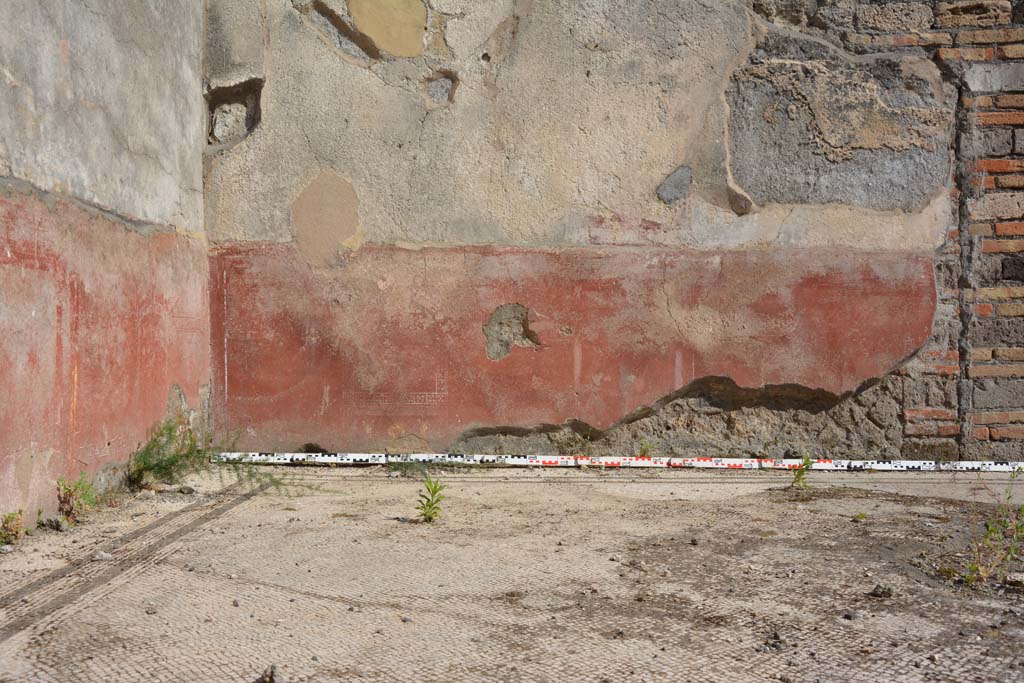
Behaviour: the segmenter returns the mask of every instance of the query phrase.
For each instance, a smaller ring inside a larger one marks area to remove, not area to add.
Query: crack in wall
[[[970,331],[974,316],[973,306],[967,301],[967,292],[975,287],[973,280],[973,268],[975,241],[970,234],[970,220],[969,201],[971,197],[969,162],[960,154],[957,159],[956,182],[960,190],[958,205],[958,218],[960,255],[958,284],[959,318],[960,326],[958,344],[960,374],[957,383],[958,422],[960,430],[957,440],[959,458],[964,458],[967,450],[967,440],[973,429],[973,383],[969,378],[969,368],[973,345],[970,338]],[[967,108],[963,105],[967,89],[957,77],[958,98],[954,150],[962,151],[963,137],[969,125]]]
[[[368,66],[370,62],[381,58],[381,52],[371,38],[357,29],[351,17],[344,17],[321,0],[310,2],[306,0],[293,0],[292,4],[325,40],[344,55],[355,60],[358,65]]]
[[[76,196],[47,190],[24,178],[0,176],[0,196],[9,196],[15,194],[30,194],[42,200],[52,211],[60,201],[72,205],[88,214],[98,216],[121,224],[126,228],[144,236],[150,236],[157,233],[178,233],[193,236],[197,233],[184,233],[175,226],[168,224],[150,222],[112,210],[99,204],[89,202]]]

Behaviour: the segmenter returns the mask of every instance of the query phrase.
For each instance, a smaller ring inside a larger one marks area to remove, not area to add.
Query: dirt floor
[[[997,475],[811,473],[809,494],[785,490],[787,474],[762,472],[457,471],[442,475],[449,487],[442,520],[434,525],[412,523],[418,474],[375,469],[301,470],[304,481],[323,488],[291,495],[223,489],[215,476],[194,481],[195,494],[145,492],[94,514],[69,532],[39,531],[0,558],[0,681],[197,681],[249,683],[274,664],[278,681],[794,681],[1024,681],[1024,593],[1013,587],[966,588],[952,579],[968,564],[967,549],[995,494],[1009,486],[1018,503],[1024,502],[1024,482]]]

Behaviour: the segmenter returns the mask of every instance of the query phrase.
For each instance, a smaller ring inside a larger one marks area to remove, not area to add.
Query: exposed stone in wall
[[[818,0],[753,0],[752,7],[754,11],[770,21],[798,25],[806,25],[809,18],[813,16],[818,6]]]
[[[930,28],[935,20],[931,3],[919,2],[901,2],[899,3],[871,4],[862,4],[857,6],[854,15],[855,25],[859,30],[874,31],[885,33],[908,32],[925,30]],[[940,2],[940,14],[942,9]]]
[[[935,19],[937,26],[946,28],[951,27],[984,27],[1004,25],[1010,23],[1012,9],[1010,0],[957,0],[950,2],[937,2]]]
[[[746,66],[734,72],[729,90],[731,171],[738,184],[758,203],[846,203],[884,210],[921,208],[950,182],[950,148],[955,92],[946,90],[936,66],[926,59],[891,55],[854,59],[823,42],[776,30],[766,33]]]
[[[209,109],[209,135],[208,142],[218,151],[238,143],[252,132],[259,124],[261,117],[261,93],[263,86],[262,79],[252,78],[236,83],[226,84],[219,87],[208,89],[206,96]]]
[[[422,86],[424,96],[428,109],[433,109],[449,105],[454,99],[458,84],[458,77],[453,71],[439,71],[424,79]]]
[[[963,194],[960,244],[965,275],[961,291],[964,332],[962,340],[962,456],[984,458],[1018,458],[1024,455],[1024,396],[1019,383],[1024,374],[1024,327],[1022,323],[1024,292],[1016,259],[1023,250],[1024,196],[1019,191],[1024,185],[1024,162],[1015,141],[1024,125],[1024,97],[1012,92],[1024,90],[1024,61],[1024,52],[1015,48],[1014,43],[1024,41],[1024,28],[1018,27],[962,30],[956,36],[957,47],[942,51],[952,70],[961,76],[964,88],[961,117],[965,138],[971,141],[962,154],[960,173]],[[1008,22],[1009,3],[991,3],[985,13],[978,8],[979,26]]]
[[[660,199],[667,204],[673,204],[678,201],[686,199],[689,193],[692,180],[692,172],[690,168],[686,166],[680,166],[666,177],[666,179],[657,187],[657,194]]]
[[[556,449],[595,454],[638,453],[688,455],[696,452],[716,456],[755,454],[778,457],[805,454],[820,456],[861,458],[868,453],[884,458],[936,456],[945,458],[956,457],[956,444],[947,442],[929,449],[920,441],[903,438],[906,423],[924,434],[931,419],[955,416],[955,387],[942,382],[921,383],[894,375],[849,397],[827,397],[824,402],[806,394],[791,397],[792,406],[769,390],[741,399],[742,391],[729,381],[701,382],[680,392],[644,415],[603,432],[580,427],[540,431],[533,435],[498,434],[465,436],[453,445],[455,452],[519,452],[526,447],[538,453]],[[946,407],[903,411],[908,385],[912,391],[935,391],[931,400]]]

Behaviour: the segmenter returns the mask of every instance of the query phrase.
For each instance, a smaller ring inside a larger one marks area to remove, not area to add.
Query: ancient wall
[[[207,9],[207,98],[210,110],[206,220],[210,238],[215,420],[222,434],[240,433],[239,445],[278,450],[312,442],[334,449],[549,451],[555,448],[676,453],[774,453],[792,449],[840,455],[955,458],[1020,452],[1019,414],[993,415],[1022,405],[1013,348],[1024,344],[1009,299],[984,308],[1019,270],[1011,236],[1020,217],[1014,142],[1023,41],[1009,0],[962,2],[859,2],[852,0],[651,0],[581,2],[562,0],[210,0]]]
[[[27,515],[54,504],[57,476],[95,475],[106,463],[123,462],[167,412],[169,401],[197,406],[209,378],[208,260],[202,213],[202,152],[205,145],[205,106],[202,95],[202,3],[185,0],[89,0],[7,0],[0,4],[0,207],[0,513],[24,507]]]
[[[939,49],[939,58],[946,60],[964,83],[960,117],[963,126],[961,176],[964,192],[961,203],[961,230],[958,245],[962,270],[960,298],[964,332],[961,342],[962,395],[960,421],[963,429],[963,454],[969,457],[1018,458],[1024,453],[1024,238],[1024,132],[1024,4],[1018,3],[1011,28],[1001,28],[1006,22],[1006,3],[987,3],[985,13],[979,11],[955,36],[955,46]]]

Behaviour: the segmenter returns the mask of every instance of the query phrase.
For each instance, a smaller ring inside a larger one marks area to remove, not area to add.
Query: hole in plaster
[[[446,106],[453,102],[455,93],[459,84],[459,79],[453,71],[443,70],[434,73],[422,82],[421,86],[425,101],[429,109],[433,109]]]
[[[529,312],[527,308],[517,303],[502,305],[494,311],[487,322],[483,327],[483,331],[486,338],[486,344],[488,359],[496,361],[508,356],[514,346],[533,348],[539,348],[541,344],[538,335],[529,328]]]
[[[491,57],[489,53],[486,52],[481,55],[481,60],[485,62],[489,62],[491,61]]]
[[[208,106],[208,142],[214,145],[234,145],[250,134],[259,124],[261,117],[260,99],[264,83],[263,79],[254,78],[239,83],[212,89],[206,95]]]

